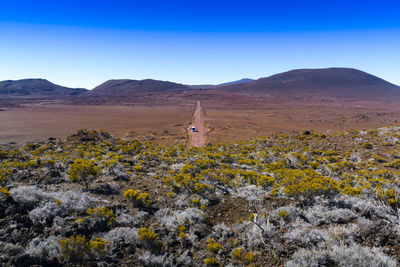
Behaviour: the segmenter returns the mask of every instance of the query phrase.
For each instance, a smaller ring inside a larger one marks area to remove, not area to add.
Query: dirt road
[[[200,101],[197,101],[197,105],[192,119],[191,125],[195,127],[196,131],[194,133],[192,130],[188,130],[189,132],[189,146],[200,147],[204,147],[206,144],[206,136],[207,130],[205,126],[204,125],[203,113],[200,105]]]

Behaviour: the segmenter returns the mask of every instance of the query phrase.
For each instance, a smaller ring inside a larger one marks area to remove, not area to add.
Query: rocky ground
[[[23,266],[204,266],[396,266],[400,258],[399,184],[400,174],[399,125],[377,129],[361,131],[356,130],[331,134],[311,132],[295,132],[229,144],[209,145],[203,148],[187,148],[183,146],[163,146],[148,142],[116,138],[106,132],[82,130],[66,139],[51,138],[45,142],[27,143],[19,148],[0,150],[0,260],[2,265]]]

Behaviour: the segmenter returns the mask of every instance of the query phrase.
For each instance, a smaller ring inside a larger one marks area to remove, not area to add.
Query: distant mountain
[[[218,87],[231,85],[238,84],[246,84],[254,81],[254,79],[245,78],[235,81],[223,83],[217,85]]]
[[[254,81],[254,79],[245,78],[240,80],[229,82],[223,83],[216,85],[209,84],[197,85],[187,85],[192,89],[210,89],[222,86],[226,86],[236,84],[245,84]]]
[[[165,81],[154,80],[150,79],[142,80],[136,80],[123,79],[119,80],[109,80],[89,91],[83,96],[128,96],[134,94],[141,93],[156,92],[175,91],[191,89],[188,86],[181,84]]]
[[[187,85],[192,89],[211,89],[216,87],[216,85],[206,84],[202,84],[200,85]]]
[[[44,79],[24,79],[20,80],[8,80],[0,82],[0,97],[3,98],[33,98],[38,99],[43,98],[47,99],[48,98],[54,99],[55,98],[63,98],[69,96],[78,95],[87,91],[86,89],[77,89],[65,87],[58,85],[52,83]]]
[[[286,72],[259,79],[245,84],[236,84],[220,87],[218,89],[232,92],[252,94],[268,94],[287,97],[292,96],[321,95],[337,97],[352,97],[361,98],[390,97],[391,94],[400,94],[400,87],[386,81],[382,79],[362,71],[356,69],[346,68],[328,68],[324,69],[299,69]]]

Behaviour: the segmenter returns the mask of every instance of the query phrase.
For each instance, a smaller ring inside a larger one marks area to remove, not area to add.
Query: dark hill
[[[323,95],[335,97],[365,98],[384,97],[387,95],[400,94],[400,87],[390,83],[382,79],[362,71],[356,69],[344,68],[328,68],[326,69],[304,69],[294,70],[274,75],[245,84],[237,84],[228,86],[220,87],[219,90],[227,90],[231,92],[236,92],[252,94],[268,94],[287,97],[293,96],[318,95]]]
[[[142,93],[154,92],[175,91],[191,89],[188,86],[181,84],[165,81],[154,80],[150,79],[142,80],[133,80],[125,79],[123,80],[111,80],[107,81],[100,85],[96,87],[92,90],[86,93],[85,96],[128,96],[133,94]]]
[[[222,87],[220,86],[225,86],[237,84],[246,84],[254,81],[254,79],[244,78],[236,81],[229,82],[223,83],[222,83],[216,86]]]
[[[52,83],[44,79],[24,79],[22,80],[8,80],[0,82],[0,97],[3,98],[52,98],[61,98],[69,96],[78,95],[88,90],[85,89],[76,89],[60,86]]]

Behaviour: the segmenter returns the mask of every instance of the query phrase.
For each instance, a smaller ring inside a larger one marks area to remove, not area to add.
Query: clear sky
[[[190,84],[215,84],[245,78],[258,78],[297,68],[351,67],[363,70],[400,85],[400,0],[357,1],[331,0],[230,1],[206,0],[123,1],[119,0],[100,1],[68,0],[0,0],[0,80],[31,78],[44,78],[63,86],[91,88],[109,79],[125,78],[136,79],[152,78]]]

